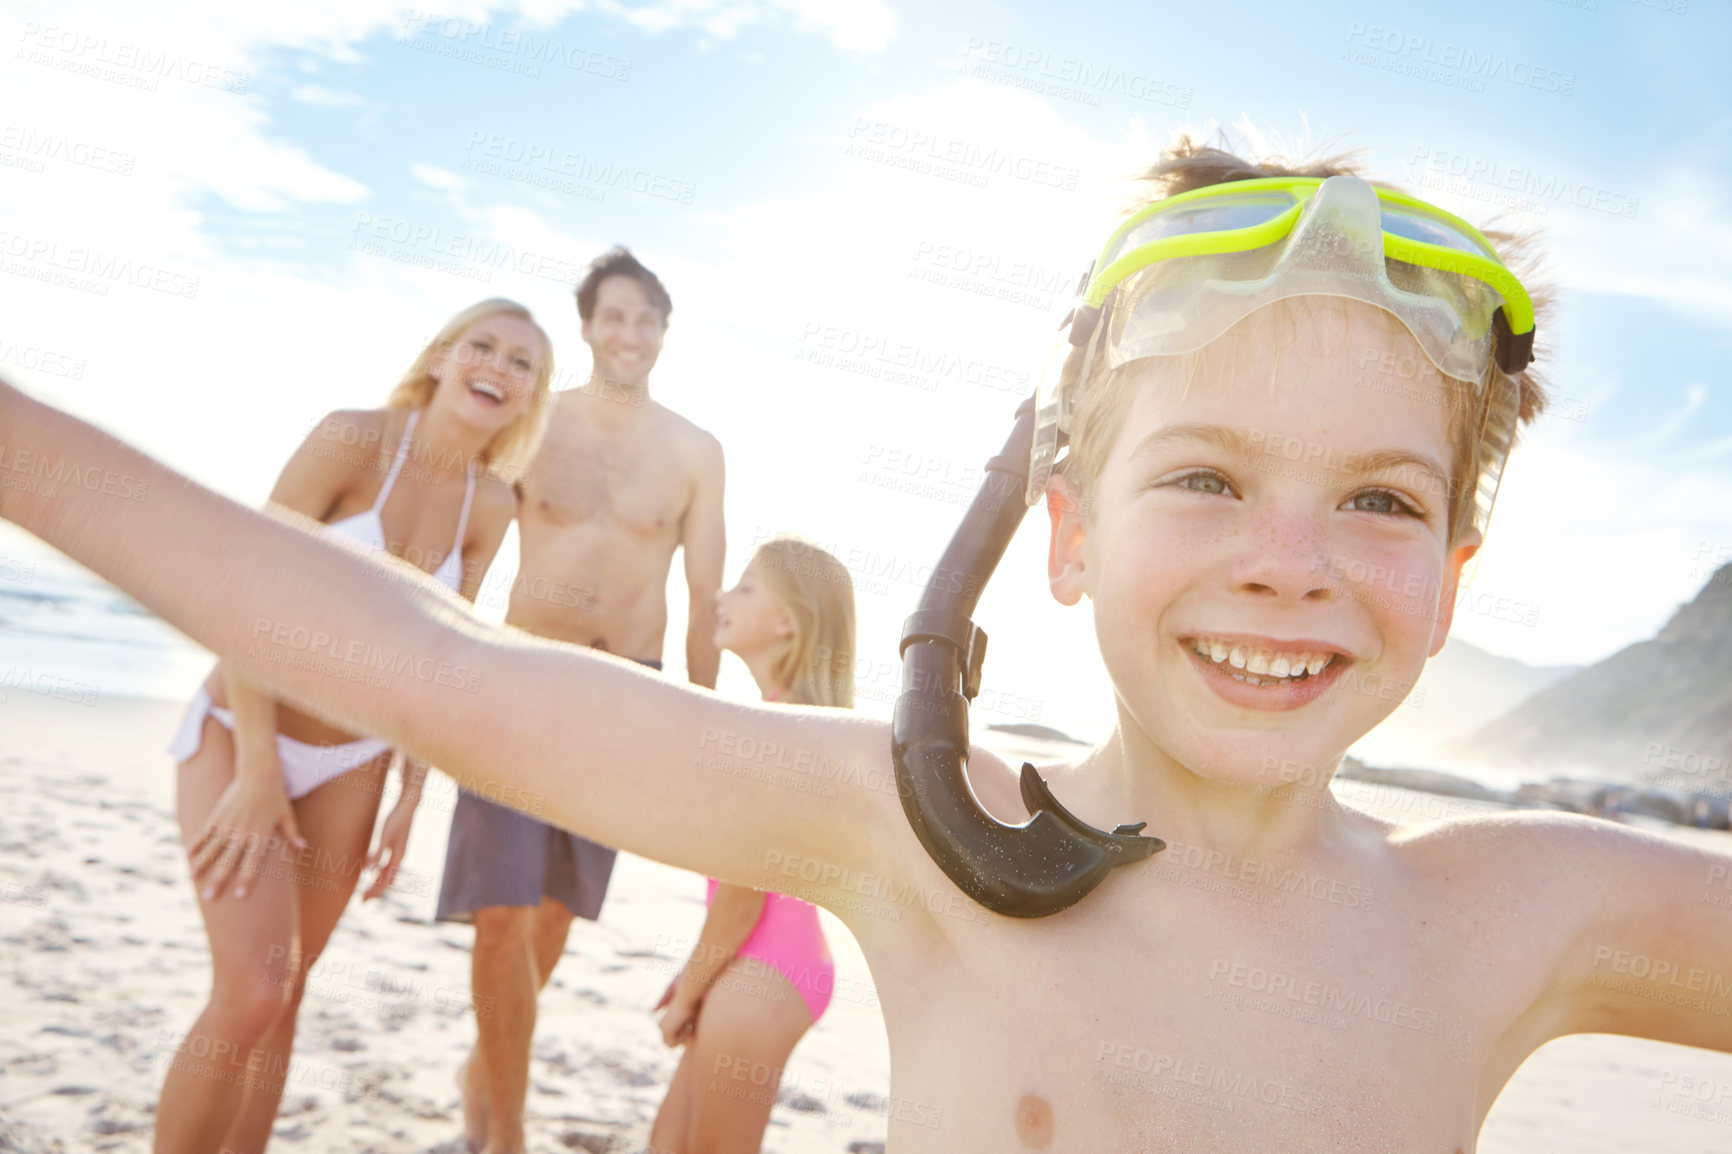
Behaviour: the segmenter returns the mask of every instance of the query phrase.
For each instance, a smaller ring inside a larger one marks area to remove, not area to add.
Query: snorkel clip
[[[1019,408],[1016,425],[1002,452],[986,465],[986,479],[935,569],[916,612],[906,620],[900,647],[904,678],[892,722],[893,756],[901,802],[912,829],[934,862],[972,899],[997,913],[1014,917],[1043,917],[1063,911],[1090,893],[1114,867],[1137,862],[1165,848],[1163,840],[1138,835],[1145,823],[1119,825],[1110,833],[1090,826],[1060,804],[1030,763],[1021,767],[1021,798],[1033,817],[1022,825],[1006,825],[988,814],[971,789],[967,776],[969,704],[979,692],[987,636],[970,618],[979,596],[1026,512],[1025,491],[1035,415],[1032,397]]]

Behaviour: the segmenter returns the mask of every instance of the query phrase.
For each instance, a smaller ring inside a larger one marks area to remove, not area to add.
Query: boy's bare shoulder
[[[1630,869],[1648,863],[1664,871],[1684,856],[1701,852],[1668,838],[1601,819],[1555,811],[1521,811],[1474,816],[1424,825],[1392,828],[1387,835],[1391,851],[1411,868],[1452,882],[1521,877],[1532,886],[1542,886],[1553,891],[1592,892],[1608,879],[1626,877]]]

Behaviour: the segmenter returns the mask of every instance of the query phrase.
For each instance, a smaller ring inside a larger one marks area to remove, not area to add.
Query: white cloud
[[[431,187],[444,191],[457,191],[467,189],[470,184],[469,180],[448,169],[424,163],[416,162],[409,166],[410,173],[417,180]]]
[[[308,84],[295,87],[290,93],[291,98],[298,102],[318,107],[336,108],[358,107],[366,102],[358,93],[336,91],[317,85]]]

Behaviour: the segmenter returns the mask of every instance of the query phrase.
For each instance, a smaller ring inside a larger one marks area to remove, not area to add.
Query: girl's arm
[[[718,883],[715,896],[709,907],[703,929],[690,957],[658,1003],[657,1008],[667,1007],[661,1023],[664,1041],[670,1047],[685,1044],[695,1036],[700,1007],[706,994],[731,963],[756,926],[768,897],[758,890]]]
[[[690,958],[676,979],[674,997],[698,1001],[732,961],[757,924],[767,900],[766,893],[748,888],[720,883],[715,897],[708,910],[705,923]]]
[[[606,844],[738,884],[816,897],[894,882],[903,871],[877,849],[882,835],[903,822],[889,769],[888,726],[831,709],[736,704],[650,673],[625,660],[481,624],[455,595],[409,566],[371,557],[348,542],[309,533],[220,497],[90,426],[0,385],[0,435],[6,451],[66,480],[50,491],[0,486],[0,513],[107,578],[229,663],[239,675],[340,726],[384,737],[478,792]]]

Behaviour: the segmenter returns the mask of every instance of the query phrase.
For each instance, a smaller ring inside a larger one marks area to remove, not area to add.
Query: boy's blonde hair
[[[1452,448],[1448,535],[1452,546],[1473,526],[1482,460],[1509,450],[1495,430],[1508,425],[1512,408],[1519,423],[1531,423],[1546,407],[1545,381],[1532,365],[1512,377],[1493,364],[1488,367],[1481,394],[1487,401],[1468,396],[1459,382],[1439,376],[1449,391],[1438,399],[1445,405]],[[1184,134],[1141,177],[1146,189],[1127,209],[1126,215],[1166,197],[1232,181],[1288,176],[1322,178],[1338,175],[1360,176],[1360,168],[1348,153],[1295,163],[1276,155],[1251,163],[1223,148],[1203,145],[1188,134]],[[1069,453],[1060,466],[1080,490],[1081,509],[1089,516],[1100,472],[1121,428],[1137,378],[1133,364],[1107,372],[1098,357],[1089,378],[1076,388]],[[1532,283],[1538,268],[1535,236],[1499,229],[1484,229],[1483,233],[1532,295],[1537,332],[1544,334],[1552,297],[1548,287]],[[1083,349],[1072,350],[1064,371],[1080,373]],[[1401,322],[1388,315],[1392,331],[1407,333]],[[1285,309],[1301,307],[1300,301],[1285,301]],[[1375,186],[1394,189],[1393,185],[1371,180]],[[1545,350],[1536,342],[1536,357]]]
[[[793,536],[779,536],[761,544],[751,559],[772,596],[787,610],[795,634],[773,671],[777,684],[785,688],[785,701],[800,704],[852,708],[854,701],[855,610],[851,575],[845,566],[825,550]]]
[[[543,342],[544,350],[527,409],[497,433],[481,451],[490,474],[512,484],[523,476],[541,441],[549,414],[554,366],[551,341],[525,306],[504,298],[489,298],[469,307],[451,318],[413,361],[408,371],[387,397],[385,407],[419,409],[430,403],[439,383],[430,373],[434,360],[454,346],[475,323],[500,314],[516,317],[530,323]]]

